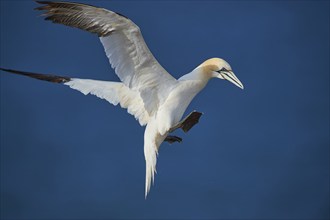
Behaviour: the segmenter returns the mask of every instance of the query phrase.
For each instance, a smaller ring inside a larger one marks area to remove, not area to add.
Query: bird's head
[[[231,66],[224,60],[220,58],[211,58],[202,63],[199,67],[203,69],[203,72],[211,77],[214,77],[227,80],[239,87],[239,88],[244,89],[244,87],[240,80],[239,80],[233,72]]]

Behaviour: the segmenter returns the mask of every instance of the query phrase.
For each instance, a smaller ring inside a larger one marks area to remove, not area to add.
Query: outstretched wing
[[[116,105],[120,104],[121,107],[127,109],[127,112],[135,117],[135,119],[139,121],[140,125],[143,126],[147,124],[149,120],[149,116],[145,110],[142,100],[138,92],[136,92],[130,89],[121,82],[116,82],[104,81],[85,79],[71,78],[71,80],[63,84],[70,86],[70,88],[77,90],[81,92],[85,95],[90,94],[97,96],[99,98],[107,100],[110,103],[116,106]]]
[[[110,103],[114,105],[120,104],[121,107],[127,109],[128,113],[134,116],[139,122],[142,127],[147,124],[149,120],[149,116],[145,110],[143,104],[143,102],[138,92],[136,92],[130,89],[121,82],[100,81],[98,80],[82,79],[66,77],[55,75],[35,73],[16,70],[0,68],[0,70],[15,74],[22,75],[40,80],[63,84],[69,86],[73,89],[77,90],[81,92],[85,95],[90,94],[95,95],[100,98],[106,100]]]
[[[85,30],[98,35],[103,45],[107,56],[111,65],[122,82],[131,89],[139,92],[144,104],[146,110],[151,116],[157,110],[159,105],[163,102],[168,91],[177,83],[176,79],[169,74],[156,60],[148,48],[141,34],[139,27],[126,17],[117,13],[105,9],[83,4],[60,2],[38,1],[37,2],[44,5],[35,9],[40,10],[45,10],[46,20],[50,20],[54,22]]]

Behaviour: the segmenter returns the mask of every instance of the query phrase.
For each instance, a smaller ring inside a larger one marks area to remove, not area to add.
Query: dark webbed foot
[[[195,111],[193,111],[185,118],[175,126],[169,130],[170,133],[179,128],[181,128],[185,133],[189,131],[192,127],[198,123],[200,118],[202,115],[202,113]]]
[[[200,118],[202,115],[202,113],[195,111],[194,111],[190,114],[183,120],[181,129],[185,132],[188,132],[192,127],[198,123]]]
[[[164,141],[166,141],[170,143],[171,144],[175,142],[177,142],[181,143],[182,142],[182,138],[181,138],[177,136],[168,135],[165,139]]]

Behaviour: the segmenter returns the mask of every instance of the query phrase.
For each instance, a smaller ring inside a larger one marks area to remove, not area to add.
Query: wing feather
[[[86,95],[89,94],[95,95],[100,98],[106,100],[110,103],[114,105],[120,104],[121,108],[126,108],[129,114],[133,115],[139,122],[142,127],[147,124],[149,120],[149,114],[145,110],[143,101],[139,93],[130,89],[121,82],[115,82],[95,80],[85,79],[72,78],[49,74],[44,74],[22,71],[10,69],[0,68],[0,70],[15,74],[21,75],[29,77],[54,83],[58,83],[66,85],[71,87],[71,88],[79,91]]]
[[[143,38],[139,27],[126,17],[114,12],[105,9],[83,4],[62,2],[57,2],[39,1],[37,2],[44,5],[35,9],[40,10],[44,10],[45,19],[58,23],[85,30],[98,35],[104,47],[107,56],[112,67],[122,82],[129,88],[135,91],[139,92],[144,104],[145,108],[149,115],[153,115],[157,110],[159,105],[164,101],[168,93],[177,82],[175,78],[170,75],[158,62],[152,54],[146,44]]]
[[[144,108],[143,101],[138,93],[133,91],[127,87],[123,83],[117,82],[112,82],[95,80],[83,79],[71,78],[71,80],[63,84],[70,86],[70,88],[77,90],[81,92],[85,95],[90,94],[95,95],[100,98],[106,100],[110,103],[114,105],[120,104],[121,108],[126,108],[129,114],[133,115],[139,122],[142,127],[147,124],[149,120],[149,116],[147,112],[146,112]]]

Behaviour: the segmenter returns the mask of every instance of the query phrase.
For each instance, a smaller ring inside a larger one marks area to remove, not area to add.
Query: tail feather
[[[144,149],[146,165],[146,171],[145,190],[145,198],[146,198],[150,190],[151,185],[151,181],[154,185],[155,173],[157,173],[156,169],[157,157],[157,149],[156,145],[151,143],[145,142]]]
[[[155,175],[156,171],[156,167],[158,152],[158,148],[164,139],[165,138],[158,133],[156,121],[152,120],[147,124],[144,136],[144,152],[146,164],[146,169],[145,190],[145,198],[146,198],[150,190],[151,184],[151,182],[154,183]]]

